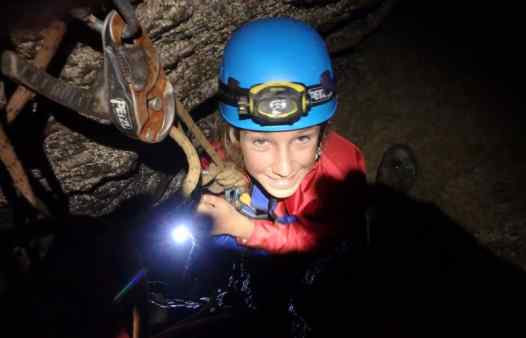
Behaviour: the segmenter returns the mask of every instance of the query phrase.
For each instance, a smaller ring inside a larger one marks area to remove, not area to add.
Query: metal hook
[[[91,9],[86,7],[81,7],[72,9],[70,13],[72,17],[73,17],[83,22],[90,28],[96,31],[102,35],[104,25],[103,21],[97,18],[91,13]]]
[[[127,40],[136,37],[140,32],[140,26],[133,7],[131,4],[130,0],[113,0],[114,5],[117,7],[118,11],[123,17],[126,24],[125,28],[122,35],[122,40]]]

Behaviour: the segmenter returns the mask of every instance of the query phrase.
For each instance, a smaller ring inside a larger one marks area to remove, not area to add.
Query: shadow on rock
[[[124,301],[118,304],[113,304],[113,298],[126,282],[130,280],[140,268],[139,260],[134,249],[124,235],[125,231],[104,224],[92,217],[69,217],[48,226],[53,231],[54,241],[43,261],[34,260],[31,273],[24,277],[11,270],[8,293],[2,297],[2,305],[8,330],[21,337],[115,337],[116,331],[129,321],[131,300],[137,301],[140,289],[132,290],[130,296]]]
[[[418,201],[383,186],[371,186],[370,191],[370,204],[367,230],[369,242],[365,250],[348,250],[339,255],[327,256],[323,271],[308,283],[305,277],[301,290],[296,297],[298,311],[307,323],[310,337],[324,337],[344,334],[361,337],[402,336],[429,337],[462,334],[472,335],[485,333],[508,336],[520,329],[521,315],[516,309],[526,301],[524,287],[526,280],[525,272],[493,254],[434,205]]]
[[[199,315],[180,329],[168,333],[165,337],[260,336],[324,337],[341,336],[368,337],[437,337],[446,335],[491,333],[503,337],[519,329],[521,312],[514,310],[526,300],[524,289],[526,276],[523,271],[495,256],[434,205],[416,200],[382,186],[364,186],[363,177],[354,176],[349,180],[355,188],[367,188],[369,193],[353,200],[346,198],[348,185],[324,182],[322,196],[332,196],[334,203],[327,203],[327,213],[337,213],[341,222],[361,221],[364,229],[343,234],[331,246],[311,255],[258,255],[226,253],[203,244],[195,254],[193,270],[186,282],[182,281],[181,257],[151,255],[158,266],[148,266],[151,272],[187,289],[188,297],[211,296],[219,286],[238,298],[223,309],[218,306],[209,321],[201,321]],[[155,217],[138,227],[128,222],[109,226],[91,218],[75,217],[64,220],[46,260],[38,267],[32,280],[22,281],[12,287],[2,303],[10,306],[6,322],[13,323],[20,337],[111,337],[130,320],[130,305],[144,302],[144,288],[134,288],[121,304],[112,304],[113,298],[140,269],[145,261],[138,253],[142,246],[148,246],[150,224],[157,222]],[[367,221],[342,211],[368,205]],[[158,212],[174,211],[168,206],[163,206]]]

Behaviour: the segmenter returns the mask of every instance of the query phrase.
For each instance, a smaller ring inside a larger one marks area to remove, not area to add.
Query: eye
[[[252,143],[256,146],[258,147],[262,147],[268,144],[268,140],[263,138],[255,138],[257,139],[253,139]]]
[[[303,144],[307,143],[311,140],[311,136],[309,135],[301,135],[296,138],[298,142]]]

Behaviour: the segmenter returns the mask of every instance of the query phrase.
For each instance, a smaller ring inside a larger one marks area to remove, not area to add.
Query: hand
[[[224,198],[208,194],[204,194],[201,198],[197,206],[197,212],[208,216],[212,218],[213,222],[212,234],[217,235],[226,234],[236,237],[249,238],[254,228],[254,223],[250,219],[239,212],[230,204]]]

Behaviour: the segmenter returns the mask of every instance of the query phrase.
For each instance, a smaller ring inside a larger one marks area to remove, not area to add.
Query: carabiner
[[[130,0],[112,0],[117,9],[119,13],[124,19],[126,25],[121,38],[124,40],[128,40],[137,37],[141,31],[141,27],[135,14],[135,10],[131,4]]]

